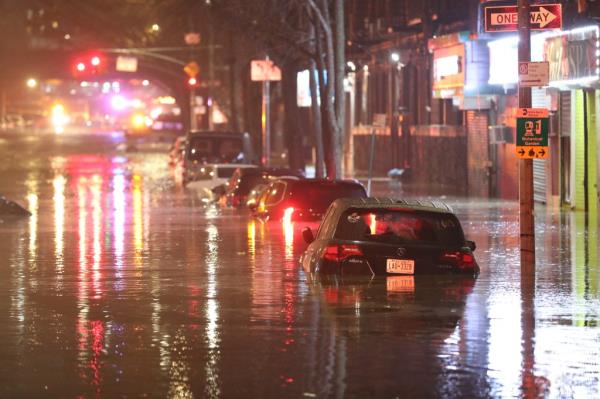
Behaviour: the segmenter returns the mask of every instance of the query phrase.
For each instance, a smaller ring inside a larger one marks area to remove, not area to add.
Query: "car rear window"
[[[195,176],[195,180],[211,180],[214,175],[214,168],[211,166],[202,166],[197,172]]]
[[[189,157],[192,161],[209,162],[234,162],[238,161],[239,156],[243,151],[243,145],[242,138],[237,139],[224,137],[220,138],[216,137],[194,137],[190,139],[189,150]]]
[[[458,219],[453,214],[408,210],[386,209],[349,209],[343,213],[338,222],[334,237],[339,239],[358,240],[389,243],[399,243],[414,242],[452,246],[460,246],[464,244],[464,235]]]
[[[299,206],[311,207],[316,210],[321,210],[324,212],[332,202],[339,198],[366,198],[366,193],[363,187],[357,184],[316,183],[299,181],[294,184],[290,190],[290,199]]]
[[[232,176],[236,169],[235,167],[224,167],[222,166],[217,168],[217,176],[220,178],[229,178]]]
[[[269,182],[268,176],[266,176],[262,173],[257,173],[255,174],[245,175],[241,177],[237,189],[237,193],[241,195],[248,195],[251,190],[256,186],[260,184],[265,184]]]

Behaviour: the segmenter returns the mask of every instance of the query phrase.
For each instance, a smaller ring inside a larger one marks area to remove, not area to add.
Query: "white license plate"
[[[396,259],[387,259],[387,263],[386,268],[387,273],[404,274],[414,274],[414,260]]]
[[[387,292],[407,292],[409,293],[414,292],[415,287],[414,280],[414,276],[391,276],[387,278]]]

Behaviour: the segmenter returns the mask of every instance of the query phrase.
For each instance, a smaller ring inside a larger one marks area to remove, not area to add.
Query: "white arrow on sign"
[[[540,28],[543,28],[559,17],[550,11],[543,7],[540,7],[539,11],[535,11],[530,13],[530,22],[535,24],[539,24]],[[518,20],[518,15],[515,11],[515,13],[491,13],[491,25],[499,26],[504,25],[517,24]]]
[[[551,22],[557,18],[557,16],[543,7],[540,7],[539,11],[533,12],[531,13],[530,18],[531,23],[539,23],[541,29],[547,26]]]

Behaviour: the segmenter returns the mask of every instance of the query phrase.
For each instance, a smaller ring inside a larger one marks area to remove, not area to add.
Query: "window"
[[[274,205],[278,203],[283,200],[284,195],[286,187],[286,184],[282,182],[278,182],[273,184],[270,190],[266,200],[267,205]]]
[[[465,239],[459,222],[455,216],[448,214],[406,210],[390,209],[350,209],[343,213],[339,220],[335,234],[335,238],[354,240],[362,240],[389,243],[399,243],[414,242],[454,246],[460,246],[464,244]]]

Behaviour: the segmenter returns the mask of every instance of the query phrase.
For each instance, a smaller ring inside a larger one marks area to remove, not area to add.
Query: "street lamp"
[[[390,58],[393,62],[398,62],[400,61],[400,57],[399,53],[395,52],[393,53],[391,53]]]
[[[34,78],[29,78],[28,80],[27,78],[26,84],[28,88],[32,89],[36,87],[37,87],[38,83],[36,79]]]

